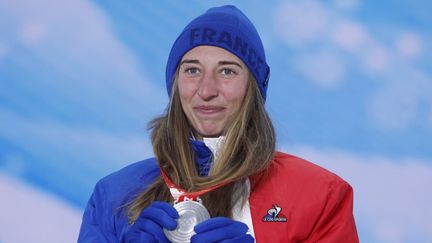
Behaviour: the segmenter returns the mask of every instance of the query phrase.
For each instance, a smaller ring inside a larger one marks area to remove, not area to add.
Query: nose
[[[203,76],[199,85],[198,91],[198,95],[204,100],[210,100],[218,96],[219,92],[217,84],[217,81],[215,77],[212,73],[205,73]]]

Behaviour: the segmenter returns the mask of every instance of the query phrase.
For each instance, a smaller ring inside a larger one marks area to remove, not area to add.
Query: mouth
[[[194,110],[198,112],[198,113],[210,115],[212,114],[216,114],[225,110],[225,108],[220,106],[196,106],[198,107],[194,107]]]

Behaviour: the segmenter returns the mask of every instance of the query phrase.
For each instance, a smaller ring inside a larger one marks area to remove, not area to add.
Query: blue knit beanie
[[[265,101],[270,69],[266,62],[265,54],[261,39],[257,31],[252,23],[243,12],[234,6],[227,5],[225,6],[211,8],[202,15],[191,21],[183,30],[174,43],[170,52],[166,68],[166,84],[168,93],[170,96],[176,70],[181,60],[185,53],[197,46],[204,45],[216,46],[224,49],[234,54],[245,63],[257,81],[261,94]]]

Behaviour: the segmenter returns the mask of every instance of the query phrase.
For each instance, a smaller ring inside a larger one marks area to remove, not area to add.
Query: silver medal
[[[177,224],[178,224],[176,229],[171,231],[171,230],[164,229],[164,232],[167,238],[172,242],[177,243],[190,242],[191,237],[195,234],[194,230],[194,226],[204,221],[205,220],[211,218],[207,210],[201,203],[194,201],[184,201],[174,205],[174,208],[177,210],[180,217],[177,220]]]

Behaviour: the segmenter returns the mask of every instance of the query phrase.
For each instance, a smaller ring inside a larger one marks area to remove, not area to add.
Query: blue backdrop
[[[194,17],[212,6],[231,3],[243,10],[255,24],[262,37],[272,71],[266,104],[277,130],[278,149],[303,157],[335,172],[353,185],[355,192],[355,217],[362,242],[432,242],[432,199],[430,187],[432,183],[432,20],[430,0],[403,1],[399,0],[365,1],[356,0],[228,1],[176,1],[162,0],[155,2],[140,1],[28,0],[14,1],[0,0],[0,194],[0,242],[75,242],[82,212],[94,185],[100,178],[130,163],[151,156],[152,152],[145,124],[164,110],[167,100],[164,77],[165,62],[171,45],[184,26]]]

